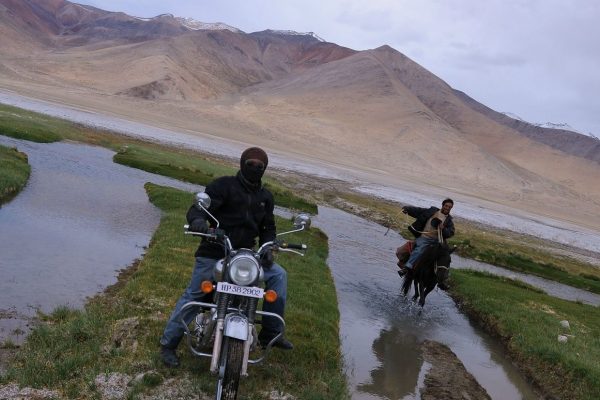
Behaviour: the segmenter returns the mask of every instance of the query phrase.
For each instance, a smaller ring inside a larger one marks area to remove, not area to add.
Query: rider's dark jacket
[[[259,237],[259,244],[276,239],[276,229],[273,212],[274,208],[273,194],[261,185],[250,185],[238,172],[237,176],[227,176],[216,179],[207,186],[205,192],[211,197],[211,204],[208,210],[220,223],[219,228],[224,229],[234,249],[243,248],[252,248],[256,245],[255,238]],[[194,256],[207,257],[217,259],[224,257],[225,253],[222,245],[203,238]],[[193,204],[188,211],[186,217],[189,224],[198,219],[209,221],[211,228],[216,228],[216,223],[202,210]]]
[[[411,217],[416,218],[412,225],[408,228],[415,237],[419,237],[424,229],[428,220],[440,209],[436,207],[424,208],[406,206],[404,208]],[[454,235],[455,229],[451,215],[447,215],[442,228],[442,234],[444,239],[448,239]]]

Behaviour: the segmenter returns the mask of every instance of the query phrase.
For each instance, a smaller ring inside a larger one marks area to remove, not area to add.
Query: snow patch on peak
[[[298,36],[308,36],[312,37],[321,42],[327,42],[313,32],[298,32],[291,30],[267,30],[272,33],[281,35]]]
[[[189,29],[194,30],[227,30],[238,33],[243,33],[242,31],[236,28],[221,22],[213,23],[207,23],[195,20],[196,19],[190,18],[176,17],[177,20],[184,26]]]
[[[513,113],[509,112],[500,112],[510,118],[524,122],[528,122],[524,120],[524,119],[517,115]]]
[[[565,130],[591,137],[597,140],[600,140],[600,138],[591,132],[584,132],[576,129],[567,123],[555,123],[551,122],[539,123],[535,123],[527,121],[515,114],[510,112],[501,112],[506,116],[519,121],[538,127],[552,129],[556,129]]]
[[[569,124],[565,123],[561,123],[545,122],[546,123],[542,123],[536,124],[536,125],[541,127],[553,129],[559,129],[575,131]]]

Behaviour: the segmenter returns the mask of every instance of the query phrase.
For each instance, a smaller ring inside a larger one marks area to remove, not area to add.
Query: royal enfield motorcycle
[[[181,314],[189,308],[199,311],[189,326],[181,318],[190,351],[197,356],[210,358],[210,372],[217,376],[216,394],[215,400],[236,400],[240,378],[248,375],[248,366],[264,361],[276,341],[283,335],[283,331],[272,339],[264,348],[259,345],[256,326],[261,323],[265,316],[277,318],[285,328],[284,319],[276,314],[258,310],[259,300],[274,302],[278,294],[271,290],[264,291],[264,274],[260,258],[268,251],[292,252],[303,256],[307,248],[305,244],[292,244],[278,238],[272,241],[262,244],[258,250],[248,249],[233,249],[230,240],[219,226],[219,221],[207,210],[210,206],[210,196],[205,193],[197,193],[196,198],[197,205],[216,223],[216,227],[207,233],[189,232],[189,226],[185,224],[185,234],[205,237],[222,243],[226,253],[225,257],[217,262],[214,272],[216,282],[208,281],[202,282],[201,289],[203,293],[213,295],[214,303],[200,302],[188,302],[182,307]],[[277,235],[278,237],[310,228],[311,221],[309,214],[300,214],[293,218],[293,229]]]

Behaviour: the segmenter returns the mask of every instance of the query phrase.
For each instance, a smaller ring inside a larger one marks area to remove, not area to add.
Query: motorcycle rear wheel
[[[236,400],[241,373],[244,350],[244,341],[234,338],[226,337],[223,345],[220,359],[219,374],[217,384],[217,393],[216,400]]]

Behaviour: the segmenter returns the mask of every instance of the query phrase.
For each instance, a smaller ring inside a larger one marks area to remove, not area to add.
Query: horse
[[[419,300],[419,304],[422,308],[425,303],[425,298],[435,287],[440,282],[444,281],[448,276],[451,259],[451,254],[457,247],[450,249],[446,243],[442,242],[431,245],[427,247],[413,268],[409,270],[404,277],[401,291],[406,297],[410,289],[411,283],[414,283],[414,291],[413,302]]]

